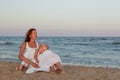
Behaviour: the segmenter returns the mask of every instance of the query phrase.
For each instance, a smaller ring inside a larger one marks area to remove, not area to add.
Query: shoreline
[[[62,63],[63,66],[71,66],[80,67],[84,67],[97,68],[114,68],[112,69],[116,68],[114,69],[120,69],[120,67],[110,66],[99,66],[87,65],[83,65],[77,64],[79,65],[75,64],[77,65],[70,64]],[[3,60],[0,60],[0,64],[2,62],[6,62],[19,63],[22,61],[20,60],[15,61],[11,60],[13,61],[5,60],[7,61]]]
[[[64,70],[68,73],[66,74],[52,74],[44,72],[40,72],[29,74],[25,74],[25,71],[20,71],[22,72],[15,71],[15,69],[19,64],[19,62],[8,62],[0,61],[0,78],[1,78],[0,80],[119,80],[120,78],[119,73],[120,75],[120,69],[116,68],[111,68],[105,67],[107,68],[99,67],[93,67],[79,66],[63,65]]]

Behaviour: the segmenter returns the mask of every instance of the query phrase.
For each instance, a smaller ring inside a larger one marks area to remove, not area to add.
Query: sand
[[[0,80],[120,80],[120,69],[114,68],[104,68],[100,67],[98,68],[92,67],[76,66],[71,66],[67,65],[63,66],[65,70],[68,73],[66,74],[52,74],[44,72],[40,72],[29,74],[25,74],[25,71],[20,71],[22,72],[15,71],[16,66],[20,65],[18,64],[20,63],[12,62],[0,62]]]

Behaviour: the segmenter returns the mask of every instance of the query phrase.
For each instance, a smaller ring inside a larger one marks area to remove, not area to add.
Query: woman
[[[46,70],[39,67],[43,65],[39,65],[35,62],[34,61],[34,54],[36,49],[38,49],[42,48],[41,44],[36,42],[37,37],[37,33],[36,29],[32,28],[30,29],[29,29],[26,35],[25,41],[23,42],[20,48],[19,57],[22,61],[21,65],[16,69],[20,71],[21,71],[22,67],[24,66],[26,66],[24,67],[29,66],[28,71],[27,69],[26,73],[33,73],[29,71],[29,68],[33,68],[38,70],[39,71],[46,71]],[[62,69],[62,67],[60,63],[61,62],[58,62],[53,64],[57,66],[56,67],[60,70]]]
[[[34,59],[33,55],[34,57],[34,54],[35,50],[40,48],[41,44],[36,42],[37,36],[37,34],[36,29],[32,28],[31,29],[30,28],[26,34],[26,37],[24,42],[22,44],[20,48],[19,55],[19,59],[23,60],[22,61],[21,65],[16,69],[19,71],[21,71],[23,66],[26,66],[24,67],[28,66],[28,64],[36,68],[40,68],[38,67],[40,66],[32,61]]]

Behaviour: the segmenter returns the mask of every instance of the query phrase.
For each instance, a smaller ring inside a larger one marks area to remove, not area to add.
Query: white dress
[[[60,57],[56,54],[51,51],[51,50],[47,50],[45,51],[41,54],[38,56],[39,64],[40,68],[37,68],[31,67],[25,72],[28,73],[33,73],[39,71],[44,71],[49,72],[50,70],[50,66],[51,66],[58,62],[61,62]]]
[[[36,49],[38,49],[39,45],[38,47],[38,43],[36,43],[36,48],[33,48],[29,47],[28,42],[26,42],[26,48],[24,53],[24,57],[29,60],[32,61],[34,61],[34,54]],[[26,67],[33,67],[27,63],[23,61],[20,63]]]

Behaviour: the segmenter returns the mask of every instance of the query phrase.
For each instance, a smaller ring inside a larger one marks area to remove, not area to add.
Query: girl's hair
[[[49,48],[48,44],[43,44],[42,46],[47,48],[48,50]]]
[[[31,30],[30,28],[26,34],[25,41],[23,42],[29,42],[30,41],[30,37],[29,37],[31,34],[33,30],[37,30],[35,28],[31,28]]]

